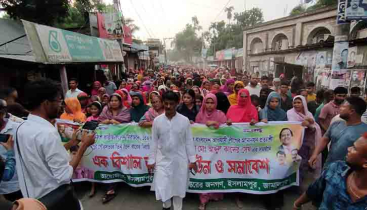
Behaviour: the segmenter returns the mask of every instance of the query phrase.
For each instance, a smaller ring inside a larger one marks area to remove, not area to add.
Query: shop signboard
[[[52,63],[56,64],[61,63],[70,63],[93,62],[123,62],[123,58],[120,46],[117,41],[98,38],[60,29],[25,21],[22,21],[26,28],[26,32],[32,46],[32,50],[36,46],[41,46],[43,51],[44,57],[38,59],[37,57],[40,53],[35,53],[36,59],[37,60],[44,63]],[[34,25],[31,28],[30,25]]]

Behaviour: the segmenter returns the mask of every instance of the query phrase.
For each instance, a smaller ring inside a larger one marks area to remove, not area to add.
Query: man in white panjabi
[[[176,93],[169,91],[163,95],[163,101],[165,113],[154,119],[152,131],[152,139],[150,147],[150,151],[148,164],[148,168],[151,173],[154,169],[154,177],[152,186],[152,190],[155,190],[156,199],[163,201],[163,209],[171,209],[171,198],[173,201],[174,210],[182,210],[182,201],[185,196],[189,179],[189,170],[196,170],[196,165],[195,150],[189,120],[184,116],[176,112],[176,108],[179,102],[179,97]]]

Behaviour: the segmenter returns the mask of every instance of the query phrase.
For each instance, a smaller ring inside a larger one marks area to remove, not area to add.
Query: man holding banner
[[[173,201],[174,210],[182,210],[182,200],[185,196],[189,178],[188,167],[193,174],[192,170],[196,171],[196,164],[195,149],[189,120],[184,116],[176,112],[176,108],[179,102],[179,96],[175,93],[171,91],[163,94],[163,101],[165,113],[154,119],[152,131],[152,139],[150,147],[150,151],[148,164],[148,168],[151,173],[155,167],[152,190],[155,190],[156,200],[163,200],[163,209],[171,209],[171,198]]]

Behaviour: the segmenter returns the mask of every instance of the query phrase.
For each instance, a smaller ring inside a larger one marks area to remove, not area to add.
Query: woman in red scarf
[[[227,113],[227,118],[231,119],[232,122],[237,123],[242,123],[246,122],[251,124],[252,125],[258,122],[258,112],[254,105],[252,105],[250,95],[248,90],[246,89],[241,89],[238,93],[237,100],[238,104],[236,105],[232,105],[229,109]]]
[[[248,90],[246,89],[242,89],[238,92],[237,99],[237,105],[231,105],[227,113],[227,118],[233,122],[234,123],[250,123],[250,125],[255,125],[258,121],[258,112],[254,105],[252,104],[250,94]],[[239,196],[238,195],[235,197],[238,208],[243,208],[243,204],[240,200]]]

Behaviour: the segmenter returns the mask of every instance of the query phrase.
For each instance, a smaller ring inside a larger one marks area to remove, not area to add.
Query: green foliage
[[[49,1],[41,0],[0,0],[0,6],[2,6],[6,12],[11,18],[16,20],[23,19],[39,23],[48,25],[52,25],[56,20],[60,20],[60,17],[64,17],[68,14],[69,4],[69,0],[47,0]]]
[[[209,36],[206,31],[204,34],[204,38],[206,42],[210,43],[210,46],[208,50],[208,55],[213,55],[217,51],[234,47],[238,49],[243,47],[243,31],[248,28],[256,25],[263,22],[264,20],[263,14],[261,9],[257,8],[252,9],[244,12],[238,13],[234,13],[234,17],[235,23],[231,24],[227,24],[223,21],[212,23],[209,28]],[[207,37],[210,36],[209,40]]]
[[[292,9],[291,13],[290,11],[290,16],[293,16],[298,15],[302,13],[306,12],[306,8],[302,5],[299,5]]]
[[[301,5],[299,5],[292,9],[290,16],[298,15],[304,13],[304,12],[308,12],[313,11],[319,9],[323,7],[332,6],[336,6],[338,4],[338,0],[318,0],[316,4],[307,8],[307,9]]]
[[[183,56],[183,60],[184,59],[188,62],[192,62],[193,57],[196,56],[200,55],[201,50],[202,46],[202,42],[201,38],[199,38],[196,32],[201,28],[198,21],[196,17],[194,17],[193,20],[193,24],[187,24],[184,30],[176,34],[173,42],[175,49],[179,54]]]
[[[224,10],[227,14],[228,23],[230,23],[230,21],[232,18],[232,12],[234,9],[234,7],[232,6],[228,7],[227,6]]]

